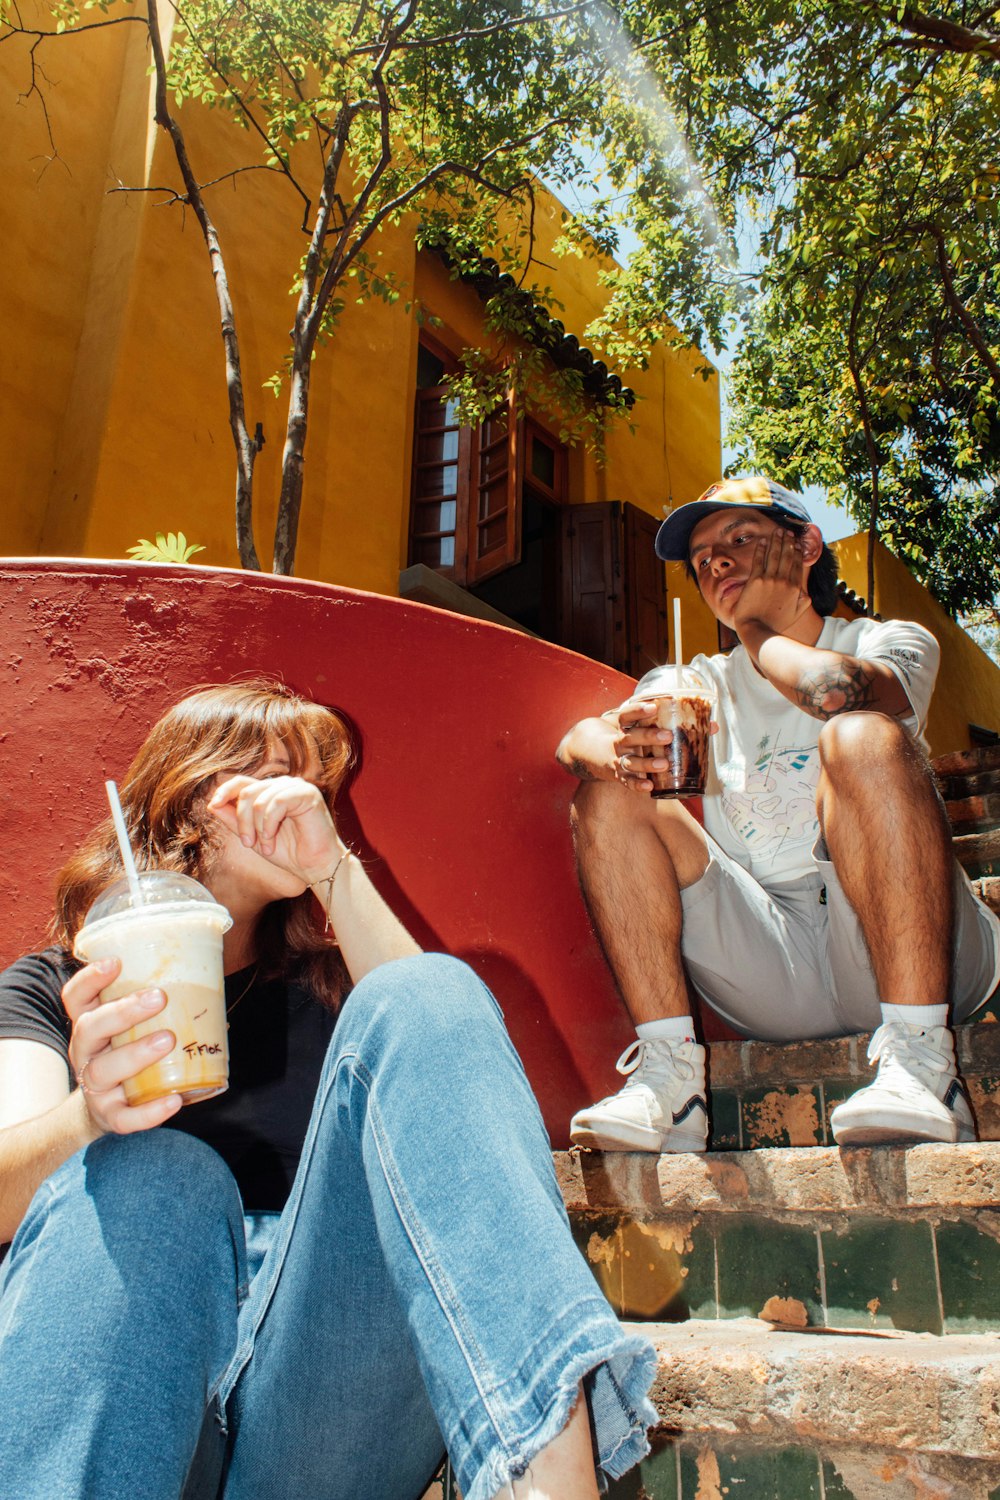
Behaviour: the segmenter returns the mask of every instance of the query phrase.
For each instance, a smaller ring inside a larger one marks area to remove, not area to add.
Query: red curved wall
[[[556,1145],[565,1144],[569,1114],[613,1086],[613,1062],[634,1034],[625,1019],[578,895],[567,823],[573,783],[555,764],[552,751],[570,722],[625,697],[633,681],[586,659],[517,633],[416,604],[293,579],[205,568],[33,559],[0,562],[0,849],[0,960],[43,944],[54,874],[86,829],[106,813],[102,780],[120,777],[151,724],[164,708],[195,686],[256,672],[279,675],[297,691],[345,711],[361,732],[362,763],[343,804],[342,828],[368,862],[373,879],[421,943],[463,956],[496,991]]]

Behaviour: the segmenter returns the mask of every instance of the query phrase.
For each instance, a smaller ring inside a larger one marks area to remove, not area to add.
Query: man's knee
[[[630,796],[622,786],[615,782],[603,781],[585,781],[580,783],[571,806],[571,824],[574,830],[582,832],[601,827],[609,821],[628,816]]]
[[[923,769],[923,758],[907,729],[899,720],[877,712],[850,712],[837,715],[824,724],[819,735],[819,749],[822,768],[828,777],[836,779],[861,778],[869,781],[874,770],[880,773],[898,771],[910,775]]]

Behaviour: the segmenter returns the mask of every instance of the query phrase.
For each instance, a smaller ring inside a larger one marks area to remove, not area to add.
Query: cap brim
[[[700,500],[692,502],[673,511],[661,524],[655,539],[655,550],[658,557],[665,561],[688,561],[690,535],[697,524],[705,517],[719,510],[730,508],[733,502],[704,501]]]

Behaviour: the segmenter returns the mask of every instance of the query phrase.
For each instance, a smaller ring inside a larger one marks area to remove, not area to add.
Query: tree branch
[[[992,377],[996,391],[1000,394],[1000,366],[988,346],[976,321],[958,294],[955,287],[951,264],[945,247],[943,234],[932,229],[938,252],[938,263],[948,305],[958,318],[970,341]]]
[[[587,8],[587,0],[564,9],[535,16],[521,16],[480,28],[471,28],[430,37],[424,37],[398,42],[399,49],[408,51],[476,41],[502,33],[548,23],[584,12]],[[374,53],[382,50],[383,42],[364,45],[355,49],[355,54]]]
[[[177,0],[168,0],[175,14],[206,65],[235,103],[250,129],[258,135],[279,165],[281,171],[301,198],[304,204],[303,219],[307,220],[311,207],[311,199],[295,178],[282,150],[272,142],[270,137],[249,108],[247,102],[234,86],[228,77],[220,71],[201,43],[196,29],[189,25]]]
[[[926,40],[937,52],[942,50],[959,53],[976,53],[1000,62],[1000,37],[994,32],[974,31],[947,19],[929,16],[913,6],[907,6],[898,18],[898,24],[907,31]]]

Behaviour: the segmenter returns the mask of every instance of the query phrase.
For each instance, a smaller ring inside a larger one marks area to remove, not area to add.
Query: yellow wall
[[[219,320],[205,248],[194,215],[166,202],[167,192],[107,193],[115,181],[166,190],[179,185],[172,150],[164,133],[153,128],[142,27],[123,26],[46,44],[47,106],[60,159],[41,169],[50,148],[37,99],[13,106],[28,80],[27,48],[9,42],[0,52],[0,122],[5,192],[0,210],[5,248],[4,365],[0,373],[0,438],[10,463],[0,553],[120,557],[138,537],[177,529],[206,547],[198,562],[237,566],[234,515],[235,461],[229,427]],[[296,573],[394,595],[406,556],[415,361],[420,328],[414,314],[375,301],[347,307],[333,341],[315,360]],[[209,204],[226,254],[236,303],[249,426],[262,422],[266,443],[255,470],[255,536],[263,565],[269,566],[284,433],[284,404],[262,387],[286,354],[293,304],[288,292],[304,247],[298,201],[283,179],[257,170],[212,191]],[[688,355],[656,353],[647,371],[624,375],[638,392],[634,437],[622,423],[610,432],[606,467],[579,451],[572,457],[573,499],[628,499],[658,516],[670,497],[691,498],[719,474],[720,448],[717,381],[701,379]],[[452,282],[434,255],[415,256],[411,225],[386,231],[377,243],[386,264],[468,343],[482,336],[482,306],[474,292]],[[257,147],[222,115],[191,106],[181,115],[201,179],[232,168],[234,139],[246,165],[258,163]],[[597,264],[570,256],[538,278],[556,280],[566,328],[580,335],[601,304]],[[539,196],[539,257],[550,262],[561,210],[543,191]]]
[[[929,715],[928,736],[932,756],[970,747],[969,722],[1000,732],[1000,670],[979,646],[958,626],[894,555],[878,543],[875,562],[875,608],[881,617],[914,620],[929,629],[941,645],[942,661]],[[867,534],[858,534],[833,544],[842,580],[861,597],[867,596]]]

